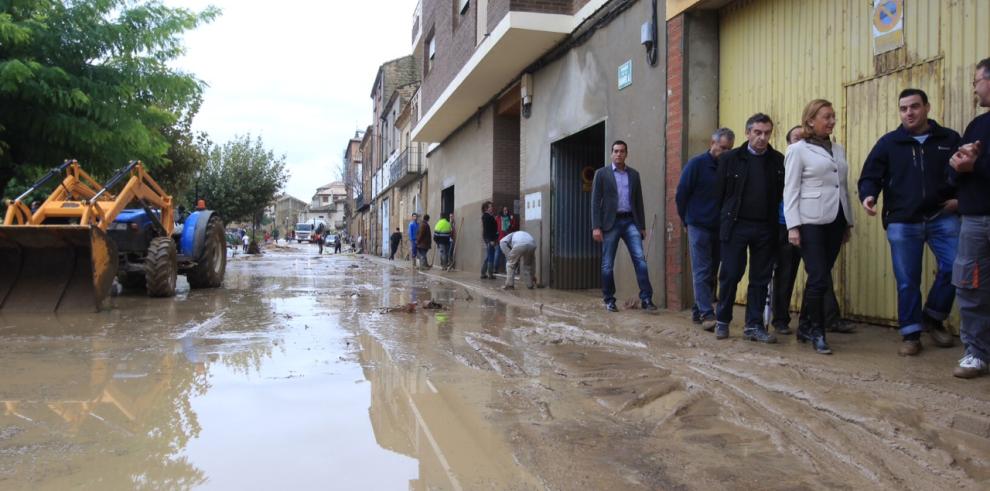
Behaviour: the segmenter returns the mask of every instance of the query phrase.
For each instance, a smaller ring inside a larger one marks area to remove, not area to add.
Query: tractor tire
[[[146,282],[144,273],[134,272],[128,272],[118,275],[118,281],[125,290],[131,290],[136,291],[146,289]]]
[[[224,280],[226,263],[226,251],[224,245],[224,226],[219,216],[213,215],[208,222],[201,257],[196,266],[187,272],[186,276],[191,288],[216,288],[221,286]]]
[[[151,297],[170,297],[175,295],[177,272],[177,254],[175,242],[169,237],[158,237],[151,241],[144,263],[147,294]]]

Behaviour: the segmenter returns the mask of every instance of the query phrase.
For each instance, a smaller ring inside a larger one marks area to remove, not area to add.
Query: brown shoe
[[[898,352],[899,356],[915,356],[919,354],[922,349],[922,345],[920,340],[904,340]]]
[[[939,347],[944,348],[954,347],[954,336],[947,329],[942,322],[925,315],[923,321],[934,344]]]

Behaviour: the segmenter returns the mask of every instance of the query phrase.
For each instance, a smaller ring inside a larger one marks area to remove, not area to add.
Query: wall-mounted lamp
[[[657,11],[656,0],[652,0],[652,15],[650,20],[642,24],[641,29],[641,44],[645,46],[647,59],[650,66],[656,66],[658,59],[658,50],[657,17]]]
[[[520,90],[522,110],[522,115],[527,118],[529,118],[531,114],[532,100],[534,93],[532,75],[529,73],[524,73],[521,80],[520,86]]]

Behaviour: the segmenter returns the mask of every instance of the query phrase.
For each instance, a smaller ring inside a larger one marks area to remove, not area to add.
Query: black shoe
[[[725,339],[729,337],[729,324],[725,323],[718,322],[715,327],[716,339]]]
[[[607,311],[612,312],[618,312],[618,309],[614,300],[610,301],[605,302],[605,307]]]
[[[847,334],[855,333],[855,328],[853,324],[845,321],[840,320],[835,322],[827,328],[828,333],[829,332]]]
[[[646,311],[651,311],[651,312],[659,310],[658,309],[658,307],[654,304],[652,300],[645,300],[641,302],[641,308]]]
[[[818,329],[811,337],[812,346],[813,346],[817,353],[830,355],[833,353],[828,344],[826,338],[824,330]]]
[[[932,340],[935,345],[942,348],[948,348],[954,346],[954,337],[946,328],[942,322],[931,317],[926,314],[923,314],[923,324]]]
[[[744,329],[743,338],[749,340],[762,343],[771,344],[777,343],[777,337],[767,331],[765,327],[761,326],[752,326]]]
[[[781,335],[790,335],[794,333],[787,324],[779,324],[773,326],[776,334]]]
[[[695,324],[701,324],[703,320],[701,316],[700,315],[696,313],[692,313],[692,322]]]

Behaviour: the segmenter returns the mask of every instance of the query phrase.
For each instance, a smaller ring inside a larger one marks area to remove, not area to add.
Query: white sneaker
[[[959,366],[954,369],[953,374],[955,377],[967,379],[976,377],[990,373],[990,368],[986,362],[970,354],[966,354],[959,362]]]

